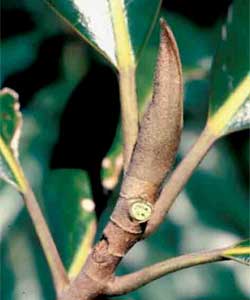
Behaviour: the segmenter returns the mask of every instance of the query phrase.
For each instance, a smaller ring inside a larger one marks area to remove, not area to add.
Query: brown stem
[[[129,164],[133,149],[136,142],[137,137],[138,133],[138,116],[137,99],[136,90],[135,71],[135,67],[131,67],[127,69],[121,69],[119,75],[120,96],[121,102],[122,127],[123,132],[124,148],[124,170],[126,171]]]
[[[37,234],[42,246],[45,255],[52,274],[53,279],[55,288],[57,295],[68,285],[69,281],[64,267],[50,232],[37,201],[33,192],[29,186],[22,195],[23,199],[33,223]]]
[[[145,237],[149,235],[156,230],[163,221],[166,215],[174,202],[176,198],[183,188],[196,168],[212,146],[217,138],[210,132],[208,127],[206,127],[190,151],[177,167],[170,178],[168,182],[163,189],[155,205],[153,213],[151,218],[148,223],[144,236]]]
[[[130,292],[139,288],[165,275],[187,268],[198,265],[219,261],[225,260],[225,258],[221,256],[221,252],[226,249],[219,249],[215,250],[209,251],[183,255],[175,258],[169,259],[145,268],[134,273],[115,278],[112,282],[110,282],[108,287],[107,294],[110,295],[121,295]]]
[[[122,110],[124,121],[123,128],[124,132],[126,160],[125,165],[125,175],[122,183],[120,195],[115,208],[99,242],[93,249],[84,267],[80,273],[71,283],[68,289],[60,296],[59,300],[92,300],[104,294],[108,282],[113,280],[115,271],[120,261],[137,241],[141,239],[145,228],[131,212],[131,208],[135,200],[143,203],[147,203],[147,207],[154,204],[157,198],[160,184],[166,173],[170,168],[178,147],[182,123],[182,79],[180,63],[177,47],[171,30],[162,21],[162,28],[161,41],[156,68],[153,99],[147,110],[141,123],[139,134],[129,167],[127,167],[136,137],[137,126],[133,131],[132,139],[129,133],[135,121],[135,109],[130,101],[135,97],[134,80],[134,70],[132,74],[127,71],[121,71],[120,76],[121,85]]]

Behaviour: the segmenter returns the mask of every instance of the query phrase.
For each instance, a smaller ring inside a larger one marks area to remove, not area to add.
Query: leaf
[[[134,65],[138,60],[143,47],[153,27],[157,15],[159,11],[161,0],[143,0],[139,1],[131,0],[104,0],[100,1],[88,0],[46,0],[52,9],[58,14],[89,43],[106,57],[115,67],[119,69],[130,65]]]
[[[249,98],[250,92],[250,66],[249,61],[250,47],[249,38],[250,34],[249,30],[250,26],[249,19],[248,0],[239,0],[234,2],[232,7],[229,9],[226,23],[222,28],[220,45],[213,64],[211,90],[209,118],[208,123],[214,134],[217,136],[225,135],[233,131],[237,131],[245,128],[249,126],[250,122],[249,106],[250,106]]]
[[[92,197],[89,180],[87,173],[80,170],[67,169],[63,169],[52,171],[48,177],[44,188],[46,201],[49,203],[49,208],[47,212],[51,229],[60,253],[65,264],[69,272],[71,277],[74,277],[78,272],[82,266],[89,252],[95,232],[94,204]]]
[[[244,184],[241,179],[241,173],[239,172],[232,156],[230,156],[230,151],[225,147],[216,147],[210,154],[205,162],[201,164],[199,169],[195,172],[186,187],[186,195],[190,198],[194,211],[199,211],[199,218],[202,224],[213,230],[221,230],[241,236],[248,234],[249,221],[247,195],[244,191]],[[222,159],[227,156],[227,159]]]
[[[24,191],[26,187],[26,182],[21,168],[18,161],[18,146],[21,129],[22,121],[22,117],[19,108],[18,96],[16,92],[8,88],[5,88],[0,91],[0,178],[13,185],[17,190]]]
[[[243,241],[240,243],[235,245],[231,248],[225,251],[224,251],[222,256],[236,261],[240,263],[245,264],[250,266],[250,239],[246,239],[248,240]]]
[[[48,187],[45,181],[50,181],[50,177],[48,171],[52,148],[55,143],[58,136],[58,129],[62,111],[74,87],[79,79],[73,76],[66,65],[72,64],[72,60],[67,60],[60,70],[61,75],[67,72],[68,76],[64,76],[41,89],[35,93],[29,106],[23,111],[22,146],[19,151],[19,155],[22,159],[22,166],[36,194],[39,198],[39,202],[44,212],[53,236],[56,236],[56,241],[63,253],[63,258],[67,263],[67,267],[71,268],[71,262],[75,261],[76,254],[82,252],[76,250],[78,245],[82,245],[85,254],[91,239],[91,233],[95,225],[94,218],[91,219],[92,213],[86,213],[84,215],[82,210],[76,208],[78,202],[74,203],[74,198],[68,198],[67,206],[65,202],[65,197],[60,197],[58,185],[54,190],[54,201],[51,196],[47,197]],[[36,237],[32,226],[25,210],[18,213],[21,208],[15,193],[10,193],[9,187],[5,186],[0,191],[0,199],[4,201],[0,201],[0,210],[4,212],[5,217],[0,219],[1,226],[6,218],[10,219],[6,224],[6,229],[2,239],[6,241],[10,237],[15,240],[16,236],[16,230],[29,237],[33,254],[27,262],[27,268],[30,269],[30,261],[32,261],[34,272],[27,271],[26,276],[16,277],[16,264],[23,265],[22,256],[16,256],[13,265],[9,265],[10,276],[12,279],[8,285],[12,287],[12,290],[6,291],[15,298],[16,288],[20,283],[27,280],[27,278],[32,278],[26,294],[30,291],[35,293],[37,299],[55,299],[54,291],[48,267]],[[79,229],[78,244],[76,240],[76,234],[72,234],[72,228],[75,228],[73,223],[75,219],[79,226],[80,216],[83,216],[82,222]],[[80,184],[79,181],[67,180],[67,176],[69,177],[71,173],[66,173],[69,175],[63,175],[64,180],[58,182],[70,184],[77,181],[76,188],[78,189]],[[68,210],[72,223],[69,227],[65,219]],[[18,245],[20,253],[30,249],[30,244],[25,248],[20,249],[19,243]],[[84,255],[76,260],[81,263],[84,259]],[[88,191],[84,181],[84,188],[79,190]],[[80,181],[85,178],[80,172]],[[9,264],[8,257],[5,257],[6,264]],[[77,214],[73,220],[73,211]],[[79,61],[81,54],[76,57]],[[59,170],[56,176],[60,176]],[[63,199],[63,205],[59,202]],[[42,291],[42,297],[38,297]],[[5,201],[8,205],[3,206]],[[67,246],[63,245],[66,240]],[[9,243],[7,247],[13,246]],[[60,190],[64,191],[66,187]],[[77,176],[72,173],[73,177]],[[70,196],[70,192],[66,195]]]

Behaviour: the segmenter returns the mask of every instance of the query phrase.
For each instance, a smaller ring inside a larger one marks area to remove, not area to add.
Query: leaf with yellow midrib
[[[222,26],[221,35],[221,41],[214,60],[211,77],[211,87],[210,104],[208,124],[211,130],[216,136],[220,136],[249,127],[250,121],[250,99],[249,101],[250,90],[250,12],[247,8],[249,3],[248,0],[236,0],[229,9],[226,23]]]
[[[235,245],[231,248],[223,252],[222,256],[236,261],[240,263],[245,264],[250,266],[250,239],[247,239],[238,244]]]
[[[22,117],[19,109],[18,94],[14,91],[8,88],[5,88],[0,91],[0,178],[9,183],[13,186],[18,190],[22,192],[26,191],[27,184],[21,168],[18,161],[18,146],[21,129],[22,121]]]
[[[142,49],[146,42],[151,32],[160,8],[161,0],[142,0],[138,1],[124,0],[104,0],[100,1],[92,0],[45,0],[53,10],[67,22],[75,31],[79,33],[81,37],[89,43],[96,49],[119,70],[133,66],[138,62]]]

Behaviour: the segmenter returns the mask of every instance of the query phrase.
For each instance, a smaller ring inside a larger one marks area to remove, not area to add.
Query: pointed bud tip
[[[173,53],[174,53],[174,55],[180,71],[181,73],[181,65],[180,56],[176,40],[174,34],[166,21],[162,18],[160,18],[161,33],[160,36],[160,48],[164,48]]]
[[[178,50],[173,33],[165,21],[166,20],[160,19],[161,31],[161,35],[154,80],[153,99],[149,105],[145,113],[141,124],[138,138],[128,172],[129,176],[138,178],[141,180],[153,183],[155,185],[160,185],[163,179],[170,170],[173,164],[179,144],[182,130],[183,108],[183,85],[181,64]]]
[[[161,29],[164,29],[167,25],[167,23],[164,18],[161,17],[160,19],[160,23]]]
[[[170,40],[173,45],[175,45],[176,44],[175,39],[173,33],[165,19],[161,18],[160,19],[161,35],[161,39],[165,39]]]

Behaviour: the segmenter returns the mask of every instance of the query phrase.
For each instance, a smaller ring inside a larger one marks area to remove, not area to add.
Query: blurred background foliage
[[[13,88],[19,93],[24,120],[24,128],[20,144],[20,158],[25,171],[37,195],[63,259],[68,269],[87,228],[94,216],[90,201],[93,197],[99,201],[98,208],[103,211],[102,205],[116,182],[121,163],[120,153],[119,108],[118,87],[114,70],[60,20],[56,16],[43,1],[31,0],[1,0],[1,86]],[[249,132],[245,130],[229,135],[217,143],[197,170],[179,197],[165,222],[151,238],[136,245],[126,257],[119,269],[120,275],[157,261],[187,252],[229,245],[237,240],[246,238],[249,234]],[[185,124],[177,160],[181,159],[198,136],[206,121],[208,107],[210,66],[220,38],[221,26],[231,1],[199,1],[165,0],[160,13],[169,23],[175,34],[182,59],[185,82]],[[17,193],[10,187],[0,182],[0,212],[1,274],[0,294],[2,300],[45,299],[54,299],[54,293],[48,268],[29,218]],[[249,299],[250,287],[246,277],[250,275],[247,267],[230,262],[197,267],[179,272],[161,279],[123,298],[141,300],[224,300]],[[142,110],[151,97],[153,73],[158,43],[159,29],[157,25],[142,55],[137,74],[139,104]],[[108,206],[99,223],[105,224],[115,199],[114,195],[108,200]],[[68,170],[53,170],[66,167]]]

